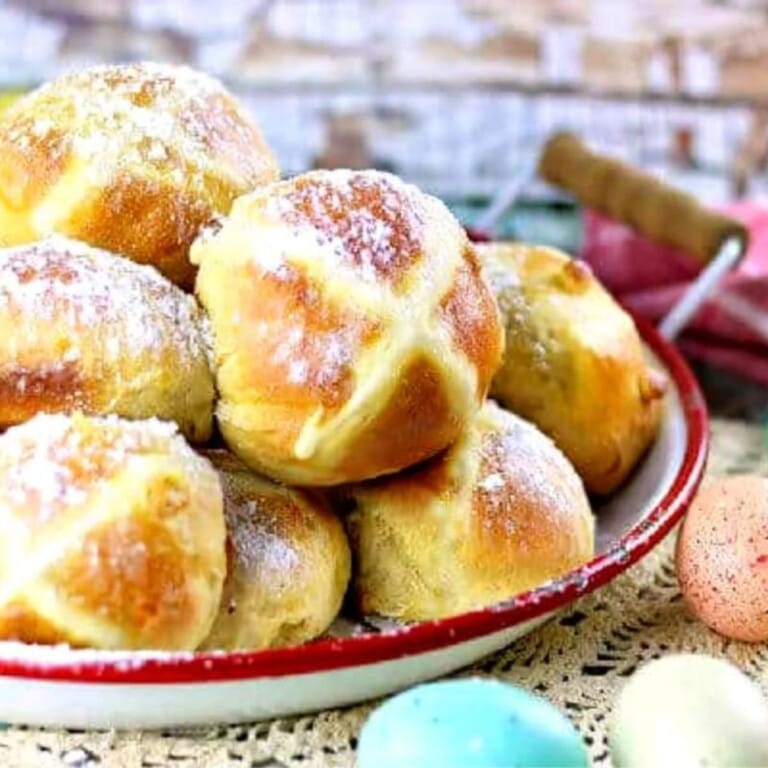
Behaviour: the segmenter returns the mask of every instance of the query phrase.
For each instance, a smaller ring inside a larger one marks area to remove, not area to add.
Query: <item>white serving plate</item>
[[[494,606],[442,620],[397,627],[337,621],[333,636],[298,647],[255,652],[171,654],[167,653],[101,652],[0,642],[0,721],[19,724],[81,728],[153,728],[246,722],[342,706],[381,696],[459,669],[509,644],[582,596],[615,578],[662,540],[686,510],[701,479],[706,459],[708,439],[707,410],[695,379],[674,348],[644,322],[637,322],[650,353],[668,373],[672,385],[665,402],[666,411],[657,441],[629,482],[598,510],[597,557],[562,578]]]

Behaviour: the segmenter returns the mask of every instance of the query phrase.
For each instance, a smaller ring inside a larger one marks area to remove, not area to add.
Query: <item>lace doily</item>
[[[721,638],[695,620],[684,610],[676,583],[672,557],[675,534],[631,570],[606,587],[576,603],[568,612],[461,674],[490,676],[522,685],[549,698],[571,717],[587,742],[595,766],[611,766],[606,743],[606,723],[611,705],[626,679],[643,662],[671,651],[695,651],[725,657],[744,669],[768,688],[768,649],[763,645],[746,645]],[[8,728],[0,732],[0,764],[8,768],[272,768],[352,767],[357,735],[374,704],[347,709],[253,725],[147,733],[99,733],[47,731],[36,729]],[[762,428],[738,422],[713,420],[709,474],[752,473],[768,475],[768,457]]]

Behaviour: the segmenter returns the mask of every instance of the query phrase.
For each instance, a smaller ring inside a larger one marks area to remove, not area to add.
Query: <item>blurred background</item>
[[[221,77],[257,118],[287,175],[314,167],[375,167],[392,170],[443,197],[469,226],[506,182],[533,164],[544,139],[559,127],[573,129],[596,146],[667,178],[710,203],[768,197],[768,0],[329,0],[0,0],[0,90],[6,99],[60,73],[97,63],[148,59],[188,63]],[[569,200],[534,180],[500,223],[499,234],[577,249],[583,220]]]
[[[598,144],[665,175],[713,200],[768,190],[763,165],[768,144],[768,0],[339,0],[0,0],[0,82],[6,90],[22,89],[67,70],[99,62],[152,59],[187,62],[218,75],[237,91],[256,115],[288,174],[318,165],[375,166],[392,169],[458,203],[479,204],[535,152],[539,140],[557,127],[572,127]]]

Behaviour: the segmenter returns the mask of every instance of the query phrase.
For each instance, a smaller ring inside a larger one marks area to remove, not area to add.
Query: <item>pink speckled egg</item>
[[[720,634],[738,640],[760,642],[768,639],[768,479],[754,476],[731,476],[717,479],[704,485],[687,513],[678,537],[676,557],[678,578],[685,601],[690,609],[698,618]]]

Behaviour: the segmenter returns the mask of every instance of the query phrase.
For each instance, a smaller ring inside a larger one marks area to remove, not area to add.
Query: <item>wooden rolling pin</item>
[[[538,171],[540,176],[550,183],[571,193],[581,203],[631,227],[651,240],[684,250],[704,263],[713,259],[727,239],[736,237],[741,243],[741,254],[746,251],[749,237],[747,229],[738,221],[704,207],[696,198],[626,164],[591,151],[575,136],[569,133],[558,133],[547,142],[540,157]]]

